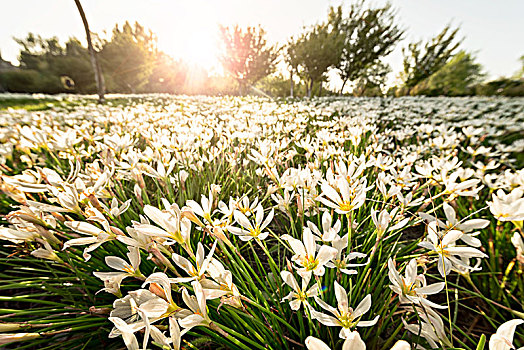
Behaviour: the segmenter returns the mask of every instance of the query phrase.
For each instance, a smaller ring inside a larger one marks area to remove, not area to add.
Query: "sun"
[[[181,43],[180,50],[180,57],[186,61],[187,63],[196,65],[208,70],[216,70],[220,64],[218,58],[218,34],[210,31],[202,30],[198,32],[186,37],[184,41]]]
[[[210,71],[215,71],[220,69],[219,54],[219,30],[217,14],[210,10],[203,12],[199,12],[187,11],[185,16],[177,20],[176,27],[172,28],[177,31],[176,35],[168,35],[168,39],[159,44],[160,48],[173,57],[181,59],[190,65]]]

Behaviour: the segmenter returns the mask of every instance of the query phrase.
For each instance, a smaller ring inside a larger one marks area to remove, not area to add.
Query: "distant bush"
[[[60,80],[60,78],[51,74],[45,74],[32,70],[13,70],[0,73],[0,84],[6,92],[23,92],[32,93],[39,92],[53,94],[58,93],[67,92]]]
[[[517,80],[517,79],[501,78],[496,80],[476,85],[474,88],[475,95],[488,96],[499,96],[520,97],[524,97],[524,79]]]

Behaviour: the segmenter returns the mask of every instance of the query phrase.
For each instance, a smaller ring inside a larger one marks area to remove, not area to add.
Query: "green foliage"
[[[422,42],[410,43],[407,49],[403,49],[404,59],[403,63],[404,67],[403,75],[404,85],[410,89],[414,87],[419,83],[428,78],[442,68],[449,60],[462,41],[455,41],[459,28],[452,30],[449,24],[444,28],[442,32],[423,45]]]
[[[272,97],[285,97],[289,95],[289,87],[291,83],[290,80],[285,78],[281,75],[271,75],[262,79],[257,83],[256,88],[260,89],[266,94]],[[305,88],[303,84],[298,84],[295,88],[296,93],[301,93],[305,92]]]
[[[275,75],[270,75],[260,80],[255,86],[255,91],[263,91],[262,95],[266,95],[275,98],[283,98],[289,96],[289,90],[291,83],[290,78],[286,78],[281,74],[273,74]],[[319,95],[326,96],[335,95],[335,92],[325,88],[326,87],[321,87],[321,82],[316,82],[313,87],[312,91]],[[294,83],[294,96],[305,96],[307,93],[307,89],[306,85],[300,82],[299,84]]]
[[[183,93],[189,68],[184,62],[175,60],[169,56],[162,52],[159,52],[153,64],[152,72],[144,89],[145,91],[157,93]]]
[[[295,97],[295,91],[294,93],[295,87],[294,76],[298,74],[298,68],[300,64],[299,49],[299,41],[291,38],[285,46],[283,56],[285,62],[289,67],[290,77],[289,81],[290,89],[290,97]]]
[[[496,80],[476,85],[474,88],[476,95],[487,96],[495,96],[524,97],[524,80],[514,80],[507,78],[501,78]]]
[[[34,70],[11,70],[13,71],[0,72],[0,84],[6,91],[13,92],[28,92],[32,93],[41,91],[42,88],[47,90],[51,89],[46,83],[50,82],[46,78],[45,80],[45,76]],[[51,90],[53,90],[52,86]]]
[[[264,77],[270,74],[274,71],[277,56],[276,47],[268,45],[265,37],[267,33],[260,27],[249,27],[242,29],[237,25],[233,27],[228,27],[220,26],[220,37],[222,44],[223,53],[220,60],[226,72],[234,78],[238,82],[240,95],[248,85],[252,85]]]
[[[44,347],[48,349],[71,349],[96,348],[117,349],[120,344],[115,340],[107,339],[107,335],[112,326],[107,317],[112,301],[107,295],[99,294],[95,296],[98,287],[96,279],[90,275],[93,267],[79,260],[73,255],[67,255],[70,270],[56,264],[31,257],[28,250],[23,248],[13,255],[11,246],[2,243],[0,247],[0,317],[8,322],[8,326],[15,327],[12,331],[23,332],[31,332],[33,340],[27,344],[7,344],[5,349],[39,349]],[[95,302],[103,307],[94,308]],[[78,284],[74,288],[72,283]]]
[[[133,27],[126,21],[121,30],[117,24],[113,29],[111,40],[105,40],[102,44],[102,49],[100,53],[103,71],[106,76],[107,91],[130,92],[134,93],[140,91],[147,83],[152,72],[156,49],[156,39],[152,32],[147,30],[136,21]]]
[[[473,93],[472,85],[479,82],[483,78],[482,67],[480,64],[476,63],[474,57],[470,54],[464,51],[460,51],[448,62],[440,69],[428,78],[415,86],[410,93],[413,95],[431,95],[460,96],[469,95]]]
[[[343,82],[341,92],[348,81],[356,82],[364,92],[374,90],[380,94],[380,86],[385,78],[384,69],[376,71],[377,67],[383,68],[380,63],[380,58],[389,54],[401,37],[403,32],[396,23],[395,14],[390,5],[378,8],[364,8],[364,2],[359,2],[351,5],[348,15],[344,16],[342,6],[330,8],[327,21],[314,26],[297,38],[289,40],[284,54],[286,62],[290,68],[291,78],[297,73],[305,82],[307,87],[307,95],[311,96],[314,83],[327,81],[327,73],[330,68],[335,68]],[[381,82],[375,82],[378,77]]]
[[[87,48],[83,47],[78,39],[70,38],[63,46],[55,36],[48,39],[29,33],[25,39],[14,39],[21,47],[19,59],[22,70],[5,72],[1,74],[2,84],[7,91],[14,92],[33,92],[56,93],[65,92],[92,93],[96,92],[96,86],[89,55]],[[127,21],[120,30],[118,24],[113,30],[111,40],[104,40],[99,43],[99,54],[102,59],[103,68],[109,90],[113,92],[138,92],[147,83],[152,71],[156,47],[156,41],[152,33],[137,23],[132,27]],[[66,88],[61,81],[61,76],[69,76],[74,82],[74,89]]]
[[[280,49],[282,57],[289,68],[289,78],[281,76],[270,76],[276,69],[278,47],[267,44],[265,31],[260,27],[219,27],[224,50],[221,61],[229,75],[225,77],[209,76],[207,70],[173,58],[157,49],[155,35],[139,24],[126,22],[123,26],[116,25],[107,39],[101,39],[94,34],[96,51],[101,62],[108,91],[130,93],[146,92],[178,94],[242,94],[259,90],[274,97],[321,95],[330,70],[335,69],[342,81],[341,93],[349,82],[354,96],[382,96],[389,69],[380,60],[390,53],[403,35],[403,30],[397,23],[396,13],[390,4],[366,8],[364,0],[351,4],[346,14],[341,6],[330,8],[327,18],[324,22],[304,29],[303,33],[291,39]],[[388,90],[388,96],[427,95],[461,96],[474,94],[483,95],[524,96],[524,56],[520,57],[523,67],[511,78],[503,78],[484,84],[478,83],[483,76],[480,66],[470,54],[462,51],[453,56],[461,41],[456,39],[458,28],[452,29],[448,24],[441,33],[426,43],[416,42],[404,49],[404,69],[401,75],[403,85]],[[97,91],[89,53],[75,37],[62,44],[57,37],[45,38],[30,32],[24,39],[14,39],[20,46],[20,70],[5,63],[0,68],[0,91],[23,93],[74,93],[91,94]],[[73,87],[64,86],[64,77],[71,78]],[[295,87],[298,76],[302,82]]]
[[[379,61],[374,64],[366,68],[360,75],[356,80],[356,84],[353,90],[353,95],[358,96],[369,96],[367,97],[381,96],[383,95],[382,91],[384,88],[387,76],[391,71],[391,66]]]
[[[308,97],[311,97],[313,87],[315,82],[321,82],[327,79],[327,74],[328,69],[337,65],[341,57],[343,38],[338,33],[335,27],[329,21],[314,26],[304,33],[295,41],[289,44],[288,53],[295,55],[289,58],[288,62],[298,63],[297,68],[298,74],[306,83]]]
[[[482,335],[477,346],[476,350],[483,350],[485,346],[486,341],[486,337],[483,333]]]
[[[11,92],[35,92],[56,93],[69,91],[60,80],[60,76],[69,76],[75,83],[75,92],[84,93],[91,93],[95,91],[95,84],[87,50],[81,44],[76,38],[70,38],[65,44],[65,46],[61,45],[56,37],[45,39],[39,36],[29,33],[25,39],[14,39],[22,47],[19,58],[21,68],[34,73],[28,73],[20,72],[7,77],[9,81],[5,88]],[[27,82],[29,76],[32,81]]]

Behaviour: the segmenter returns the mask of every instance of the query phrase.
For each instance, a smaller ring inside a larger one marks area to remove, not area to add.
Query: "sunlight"
[[[186,37],[184,41],[177,48],[176,54],[186,61],[190,64],[194,64],[203,68],[209,71],[214,70],[219,66],[217,42],[216,34],[212,31],[207,31],[201,30],[201,31]]]
[[[182,59],[191,65],[195,65],[210,71],[216,71],[220,65],[218,58],[219,51],[218,48],[218,25],[219,21],[216,12],[210,9],[203,11],[187,6],[184,18],[178,19],[177,26],[183,28],[183,32],[179,33],[181,35],[175,35],[171,36],[170,41],[164,41],[159,44],[165,51],[175,57]]]

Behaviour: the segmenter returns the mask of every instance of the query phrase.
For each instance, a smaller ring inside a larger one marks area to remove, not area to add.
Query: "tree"
[[[48,39],[44,39],[39,35],[35,35],[32,33],[28,33],[26,39],[14,38],[15,42],[22,47],[19,55],[19,59],[21,67],[28,69],[40,70],[49,69],[50,67],[49,60],[64,54],[64,49],[60,44],[57,37],[52,37]]]
[[[296,75],[298,75],[298,68],[300,63],[300,59],[298,55],[299,45],[299,41],[291,38],[286,45],[284,51],[284,59],[289,67],[290,71],[290,80],[289,78],[290,86],[290,97],[294,97],[295,88],[294,77]]]
[[[459,28],[452,30],[449,24],[444,28],[442,32],[422,46],[422,42],[418,42],[409,44],[407,49],[403,49],[404,61],[403,59],[404,71],[402,73],[405,87],[409,90],[421,82],[429,77],[443,67],[449,60],[452,56],[454,51],[458,48],[462,40],[455,41]]]
[[[163,52],[159,51],[156,56],[154,62],[151,75],[149,76],[147,85],[143,88],[148,92],[163,93],[188,93],[185,89],[186,81],[189,68],[187,64],[180,60],[176,60]]]
[[[117,23],[112,32],[111,40],[105,40],[101,43],[102,49],[101,51],[102,63],[108,79],[108,84],[112,90],[122,92],[129,92],[133,93],[138,92],[146,85],[152,72],[154,61],[157,56],[156,38],[150,30],[147,30],[136,21],[133,27],[127,20],[121,29]]]
[[[237,25],[233,27],[219,26],[223,52],[220,60],[226,72],[230,75],[237,81],[239,88],[239,93],[243,94],[247,85],[253,85],[262,78],[274,72],[277,55],[276,47],[268,45],[265,38],[266,34],[262,28],[248,27],[243,30]]]
[[[326,22],[314,26],[297,39],[295,50],[298,62],[298,73],[306,83],[307,92],[307,96],[311,98],[313,87],[315,82],[321,83],[327,79],[327,74],[328,69],[337,65],[340,59],[342,47],[342,38],[330,23]]]
[[[472,92],[468,89],[474,84],[480,82],[480,81],[484,75],[482,72],[482,66],[476,62],[472,55],[464,51],[460,51],[439,70],[432,75],[427,80],[426,89],[429,94],[435,95],[458,96],[468,95]],[[417,85],[414,90],[416,90]]]
[[[49,93],[72,92],[71,88],[64,85],[61,81],[64,76],[72,79],[74,83],[74,91],[81,93],[92,93],[97,91],[95,79],[90,62],[88,50],[82,46],[79,40],[75,38],[71,38],[63,45],[54,37],[47,39],[29,33],[25,39],[14,39],[21,47],[19,58],[21,68],[32,71],[35,79],[28,88],[28,92],[34,92],[36,91]],[[19,75],[22,79],[28,75]]]
[[[359,76],[355,81],[355,86],[353,90],[353,95],[358,96],[379,96],[383,95],[383,89],[384,89],[387,76],[391,71],[391,67],[387,64],[380,61],[377,61],[376,63],[367,67]]]
[[[348,81],[355,81],[377,64],[381,58],[388,55],[402,37],[403,31],[396,23],[396,14],[389,3],[383,7],[375,8],[364,8],[364,2],[360,1],[351,5],[348,15],[345,17],[342,16],[342,7],[335,8],[331,8],[329,19],[333,26],[338,29],[339,33],[343,38],[343,47],[340,60],[336,68],[343,83],[340,92],[341,94]]]
[[[96,53],[94,49],[92,44],[91,35],[86,17],[83,9],[81,5],[80,0],[74,0],[80,14],[84,27],[86,34],[88,49],[90,55],[92,68],[94,72],[96,81],[99,98],[99,103],[103,103],[105,100],[104,96],[105,90],[105,83],[101,68],[97,58]]]

